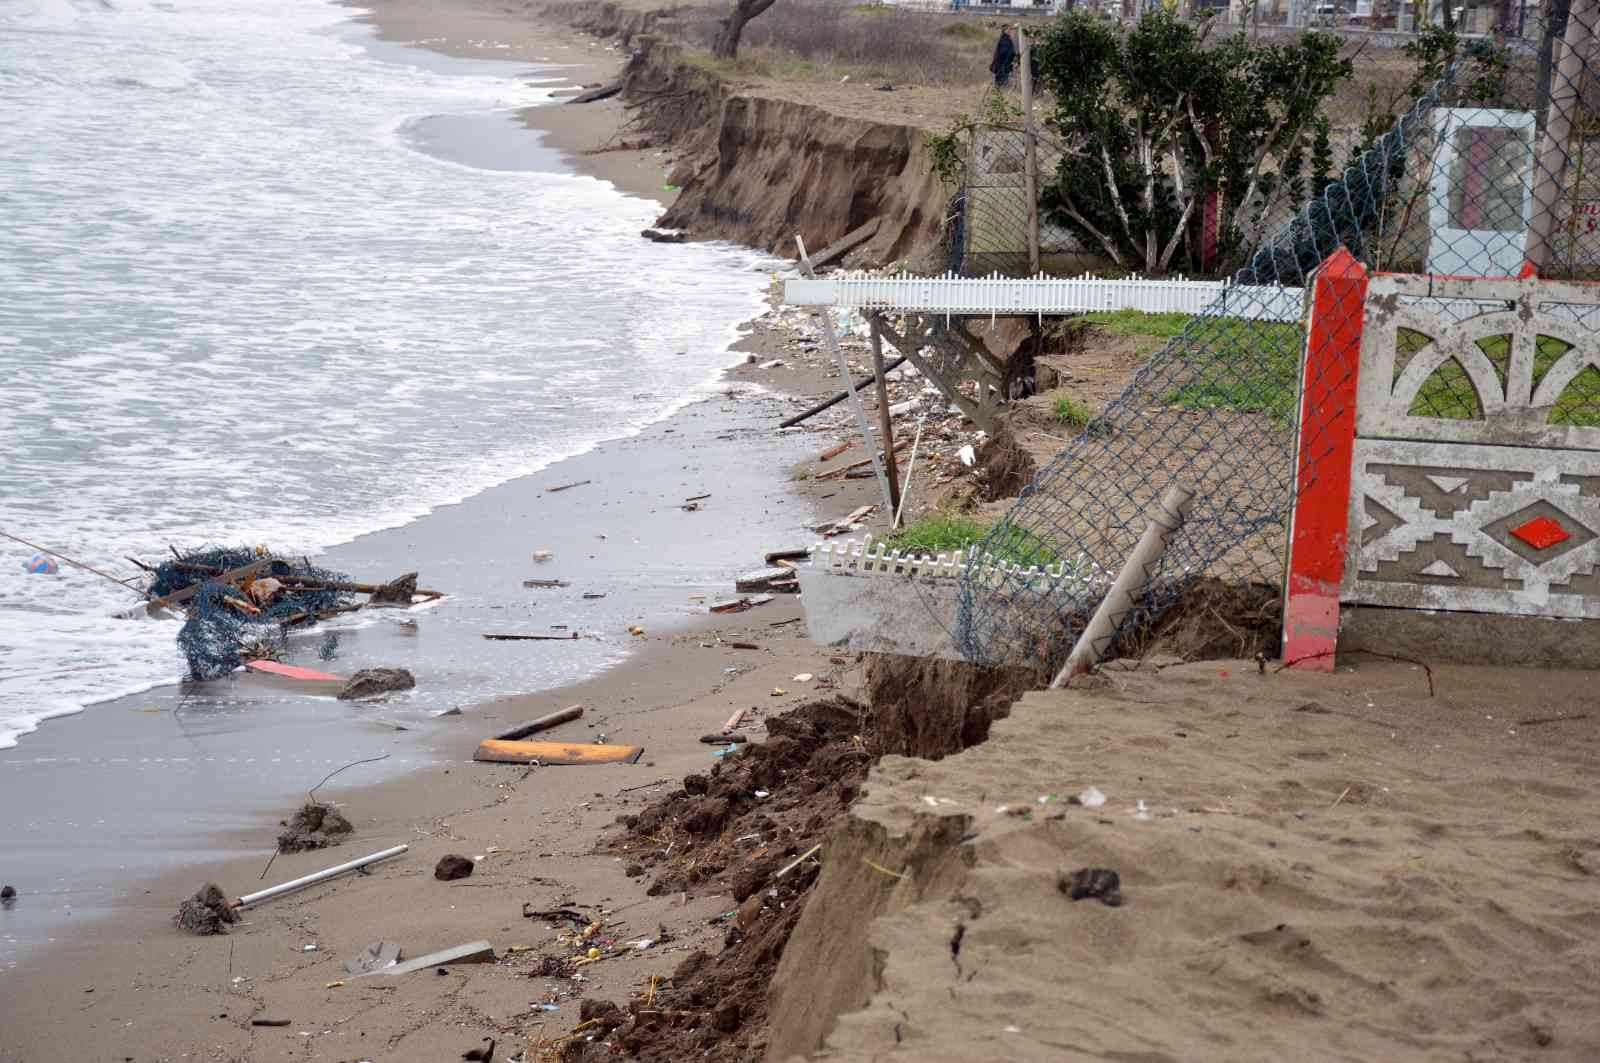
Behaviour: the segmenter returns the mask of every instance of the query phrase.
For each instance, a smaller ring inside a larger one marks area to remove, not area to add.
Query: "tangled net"
[[[158,598],[201,584],[187,604],[188,619],[176,638],[187,661],[191,680],[208,680],[227,675],[250,659],[278,657],[285,647],[287,627],[297,623],[309,623],[326,614],[349,606],[352,596],[346,591],[289,585],[298,579],[323,583],[348,581],[346,574],[311,565],[308,560],[283,558],[264,549],[212,545],[189,551],[157,567],[149,593]],[[242,587],[220,583],[215,577],[264,559],[267,563],[262,571]],[[271,577],[286,585],[268,600],[257,600],[249,594],[250,583]]]

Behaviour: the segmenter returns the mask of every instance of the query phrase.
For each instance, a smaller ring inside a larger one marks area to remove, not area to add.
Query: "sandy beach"
[[[344,958],[373,938],[405,936],[407,956],[493,931],[498,946],[545,940],[544,928],[521,921],[520,902],[540,908],[577,900],[599,912],[637,904],[628,921],[642,933],[672,923],[687,943],[703,933],[708,903],[649,899],[613,858],[590,856],[596,831],[670,781],[713,762],[699,736],[717,732],[736,708],[749,710],[741,733],[759,737],[763,719],[835,682],[839,667],[807,642],[793,597],[731,617],[706,616],[706,602],[731,596],[734,572],[760,566],[763,551],[804,545],[817,512],[844,513],[866,489],[854,482],[819,492],[790,481],[789,469],[817,448],[806,434],[779,436],[770,427],[805,394],[828,389],[826,374],[758,371],[741,361],[725,394],[690,406],[650,429],[395,528],[335,548],[319,561],[358,572],[400,571],[426,558],[424,582],[449,586],[454,605],[417,614],[413,624],[367,623],[337,631],[337,670],[384,662],[417,668],[420,687],[400,698],[353,708],[264,677],[163,688],[48,724],[0,764],[0,801],[14,809],[44,791],[52,801],[0,827],[5,877],[21,894],[1,915],[0,1060],[305,1057],[304,1030],[249,1025],[270,1010],[310,1017],[317,1010],[300,990],[335,980]],[[340,849],[276,857],[271,882],[404,841],[413,851],[375,873],[254,912],[229,938],[193,939],[170,926],[176,902],[209,879],[238,894],[259,886],[279,825],[304,789],[343,764],[383,755],[321,788],[356,824],[356,836]],[[511,41],[487,56],[558,63],[575,85],[591,84],[616,72],[616,51],[527,22],[397,4],[377,23],[386,47],[424,39],[443,56],[490,51],[442,39]],[[551,738],[641,743],[646,751],[638,764],[539,770],[471,763],[476,741],[515,721],[576,702],[588,711]],[[583,153],[613,136],[619,110],[602,104],[564,111],[559,103],[520,115],[564,161],[633,194],[662,198],[662,163],[654,152]],[[574,644],[483,643],[486,597],[535,574],[528,553],[549,548],[571,590],[526,592],[529,613],[506,624],[579,625],[587,637]],[[530,653],[551,670],[595,674],[592,679],[531,695],[505,691],[466,705],[428,692],[525,672]],[[421,1003],[414,995],[361,989],[392,1008],[358,1028],[338,1022],[332,1035],[398,1046]],[[596,968],[593,985],[618,990],[672,963],[681,943]],[[460,1016],[383,1057],[433,1059],[459,1038]],[[449,851],[485,859],[470,882],[433,882],[433,862]],[[496,967],[511,994],[484,1016],[521,1012],[540,988]],[[787,342],[756,329],[729,360]],[[576,1004],[540,1015],[553,1031],[576,1025]],[[319,634],[295,652],[315,667]],[[329,1047],[329,1058],[357,1058],[357,1048]],[[418,981],[431,995],[445,980]],[[710,495],[686,512],[685,498]]]

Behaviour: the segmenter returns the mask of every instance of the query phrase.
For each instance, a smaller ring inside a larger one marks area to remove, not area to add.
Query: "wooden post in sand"
[[[884,450],[887,472],[890,513],[897,514],[899,509],[900,490],[897,466],[893,443],[892,419],[890,414],[883,353],[883,344],[878,315],[872,313],[868,319],[869,323],[873,369],[875,375],[880,433]]]

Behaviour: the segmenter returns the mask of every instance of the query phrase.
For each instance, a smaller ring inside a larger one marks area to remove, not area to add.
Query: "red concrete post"
[[[1302,383],[1296,461],[1296,496],[1290,521],[1283,636],[1283,659],[1295,667],[1321,671],[1333,671],[1339,619],[1339,596],[1347,545],[1360,354],[1368,271],[1342,246],[1321,265],[1314,279]]]

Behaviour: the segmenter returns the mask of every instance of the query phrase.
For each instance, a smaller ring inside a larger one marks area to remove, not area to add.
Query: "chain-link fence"
[[[1193,319],[1035,480],[972,556],[961,594],[957,642],[971,660],[1060,662],[1150,521],[1162,517],[1157,501],[1175,481],[1195,491],[1193,506],[1160,559],[1150,567],[1131,623],[1143,625],[1204,578],[1271,591],[1283,585],[1291,504],[1341,459],[1335,440],[1300,430],[1302,397],[1318,425],[1354,418],[1354,409],[1325,408],[1345,393],[1352,366],[1307,349],[1306,325],[1268,320],[1237,294]],[[1544,278],[1600,279],[1600,101],[1592,6],[1579,2],[1564,33],[1575,46],[1542,64],[1537,49],[1497,49],[1482,43],[1447,65],[1440,79],[1342,174],[1263,241],[1233,277],[1242,292],[1258,285],[1308,289],[1315,271],[1342,245],[1366,270],[1413,273],[1442,279],[1402,298],[1419,328],[1396,332],[1395,379],[1416,359],[1428,359],[1409,413],[1444,420],[1482,418],[1510,385],[1510,334],[1468,337],[1484,359],[1445,356],[1466,321],[1510,310],[1512,303],[1452,296],[1442,278],[1518,276],[1530,259]],[[1547,411],[1548,424],[1600,425],[1600,369],[1587,364],[1576,371]],[[1345,318],[1360,332],[1360,298],[1322,306],[1317,337],[1338,333]],[[1562,360],[1572,343],[1540,335],[1530,371],[1537,377]],[[1580,324],[1600,313],[1587,303],[1546,309]],[[1348,534],[1358,542],[1372,530],[1352,525]]]

